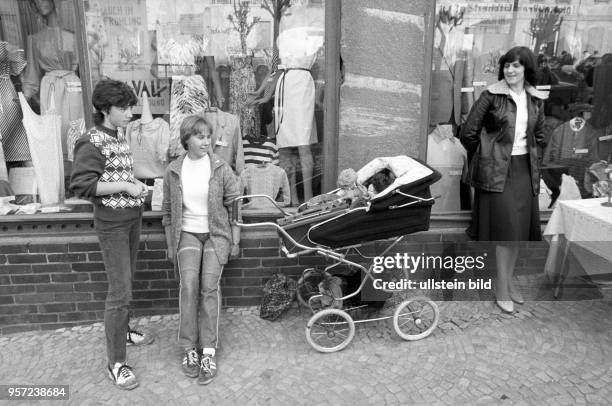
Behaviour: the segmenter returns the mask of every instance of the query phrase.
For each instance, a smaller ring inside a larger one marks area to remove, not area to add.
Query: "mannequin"
[[[172,75],[170,110],[170,136],[171,140],[168,155],[171,160],[185,152],[180,143],[180,127],[184,118],[189,115],[200,113],[212,105],[221,107],[225,102],[221,88],[218,74],[215,67],[213,56],[204,56],[209,41],[201,36],[183,35],[178,35],[172,30],[176,27],[169,26],[158,26],[158,39],[162,38],[158,45],[158,49],[160,62],[169,63],[170,65],[167,71]],[[215,98],[214,103],[211,102],[209,92],[203,76],[196,73],[199,61],[206,64],[215,89]]]
[[[46,114],[51,106],[51,98],[54,97],[56,113],[61,116],[62,149],[64,157],[68,156],[66,134],[71,122],[84,117],[80,80],[75,73],[78,64],[75,38],[72,33],[62,29],[54,0],[29,0],[32,7],[44,20],[46,27],[35,34],[28,36],[27,57],[27,65],[23,88],[23,92],[31,105],[38,102],[41,114]]]
[[[584,111],[577,111],[578,115],[554,129],[544,152],[544,163],[550,163],[567,167],[569,175],[578,180],[583,179],[586,171],[591,164],[599,159],[598,143],[598,139],[603,133],[603,129],[594,128],[591,123],[591,111],[588,109]],[[589,193],[584,187],[583,182],[579,182],[580,191],[583,198],[588,197]]]
[[[0,41],[0,137],[4,151],[1,158],[4,165],[5,160],[9,165],[19,162],[19,165],[31,166],[31,158],[25,130],[22,123],[23,115],[19,104],[13,101],[18,97],[15,88],[9,76],[21,76],[26,64],[25,58],[20,50],[6,42]]]
[[[316,54],[323,44],[323,35],[317,30],[306,27],[298,27],[282,31],[277,40],[281,64],[278,68],[281,72],[276,84],[274,105],[276,142],[279,149],[281,167],[287,171],[291,188],[292,205],[299,205],[296,181],[297,158],[294,152],[297,148],[303,183],[303,197],[306,202],[312,198],[312,182],[314,163],[310,145],[317,142],[317,135],[314,115],[315,93],[314,83],[310,70],[316,58]]]

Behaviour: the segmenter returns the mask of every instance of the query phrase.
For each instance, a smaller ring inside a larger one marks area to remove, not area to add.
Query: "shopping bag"
[[[260,317],[267,320],[276,320],[288,309],[296,295],[296,282],[291,278],[285,276],[285,275],[279,273],[272,276],[272,278],[265,283],[263,290],[263,295],[260,308]]]

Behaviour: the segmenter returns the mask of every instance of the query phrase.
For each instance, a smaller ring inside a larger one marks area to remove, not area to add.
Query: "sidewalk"
[[[168,405],[181,404],[263,405],[410,404],[514,404],[545,405],[608,404],[612,396],[612,305],[605,301],[579,301],[575,302],[531,302],[519,307],[519,311],[512,315],[503,314],[490,302],[440,302],[441,319],[439,326],[429,338],[414,342],[407,342],[395,337],[390,320],[357,324],[355,339],[344,351],[324,355],[313,350],[305,341],[304,330],[309,315],[292,308],[278,323],[259,319],[257,308],[227,309],[222,312],[222,347],[219,351],[219,375],[213,383],[203,388],[180,372],[180,353],[176,347],[178,315],[148,317],[135,320],[138,324],[157,333],[157,340],[150,347],[128,347],[128,362],[134,367],[141,384],[139,388],[125,393],[113,387],[106,375],[103,327],[101,323],[57,331],[24,333],[0,337],[0,363],[3,367],[0,376],[1,384],[70,384],[70,404]],[[35,404],[52,402],[29,402]]]

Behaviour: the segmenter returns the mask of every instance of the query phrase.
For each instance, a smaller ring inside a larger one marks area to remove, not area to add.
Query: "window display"
[[[78,69],[79,65],[75,29],[74,3],[69,0],[5,0],[0,8],[0,132],[2,141],[0,171],[2,178],[12,180],[11,189],[15,196],[2,211],[28,213],[60,211],[64,202],[66,177],[69,173],[70,139],[71,129],[82,128],[76,124],[84,120],[83,98]],[[25,168],[29,168],[28,177],[23,177]]]
[[[42,19],[44,23],[40,30],[28,36],[27,41],[27,65],[23,85],[24,96],[40,106],[40,112],[45,115],[54,105],[55,111],[61,118],[61,137],[62,149],[64,157],[68,156],[66,137],[70,122],[83,118],[83,104],[80,80],[76,73],[78,65],[75,34],[64,29],[61,25],[56,3],[60,4],[59,0],[33,0],[33,9]]]
[[[155,83],[159,91],[150,93],[150,108],[155,119],[164,119],[171,129],[167,153],[168,163],[185,153],[179,139],[178,129],[186,115],[198,114],[208,119],[214,127],[215,153],[228,162],[238,176],[250,165],[261,165],[256,148],[263,147],[271,165],[279,165],[289,175],[290,189],[283,194],[296,206],[320,191],[321,166],[314,163],[320,162],[316,128],[322,126],[323,114],[315,114],[315,109],[322,110],[320,100],[316,101],[316,86],[324,86],[324,77],[313,78],[310,69],[315,61],[323,67],[324,23],[324,3],[306,0],[294,1],[267,0],[218,2],[214,1],[177,0],[170,2],[159,0],[84,0],[84,5],[89,45],[88,53],[94,84],[98,78],[107,77],[123,81],[134,88],[139,97],[148,83]],[[253,95],[265,90],[269,104],[253,103]],[[245,163],[244,144],[255,154]],[[281,151],[280,163],[274,152]],[[119,50],[117,42],[123,42]],[[276,81],[268,80],[276,75]],[[134,112],[140,113],[138,105]]]
[[[83,98],[100,80],[108,78],[124,82],[133,89],[139,100],[133,119],[124,132],[133,150],[136,176],[151,186],[161,179],[165,166],[185,152],[179,141],[178,130],[185,116],[195,113],[209,119],[215,130],[215,153],[228,162],[237,176],[249,165],[258,166],[264,162],[282,170],[290,183],[282,195],[295,206],[321,192],[323,107],[325,81],[324,38],[325,3],[321,1],[303,0],[252,0],[248,1],[180,0],[3,0],[0,9],[0,180],[24,178],[10,175],[11,170],[32,167],[27,195],[9,201],[32,203],[26,210],[8,206],[3,212],[50,212],[88,209],[65,188],[71,172],[75,141],[90,127],[91,104]],[[43,146],[33,123],[52,120],[59,119],[58,135],[43,139],[50,144]],[[58,139],[60,151],[53,150],[53,159],[41,159],[47,155]],[[30,125],[24,128],[23,117],[27,106]],[[83,54],[88,63],[78,60]],[[20,104],[20,91],[24,101]]]
[[[577,185],[583,198],[593,197],[592,189],[586,180],[589,166],[602,160],[610,162],[612,147],[612,127],[610,119],[612,108],[612,77],[609,73],[612,62],[612,31],[609,27],[609,21],[612,16],[612,3],[573,0],[562,2],[549,0],[533,1],[522,0],[503,3],[487,0],[460,3],[442,0],[436,2],[436,15],[433,50],[432,83],[430,94],[430,126],[450,125],[454,136],[458,136],[470,109],[483,91],[498,81],[498,62],[501,55],[514,46],[526,46],[535,54],[537,67],[535,83],[529,83],[548,95],[544,105],[546,120],[545,146],[542,152],[542,177],[554,198],[559,195],[562,175],[569,175]],[[449,153],[441,164],[451,167],[456,160],[455,155]],[[453,183],[454,191],[460,182],[460,175],[445,180]],[[458,199],[465,200],[463,194]]]

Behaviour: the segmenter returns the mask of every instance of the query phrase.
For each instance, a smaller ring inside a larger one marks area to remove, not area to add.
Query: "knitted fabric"
[[[116,138],[94,128],[89,132],[90,141],[102,154],[106,158],[104,172],[98,182],[134,182],[133,169],[133,159],[129,146],[120,128]],[[124,192],[112,194],[102,197],[101,202],[103,206],[114,208],[120,208],[139,207],[144,203],[144,198],[135,198]]]

